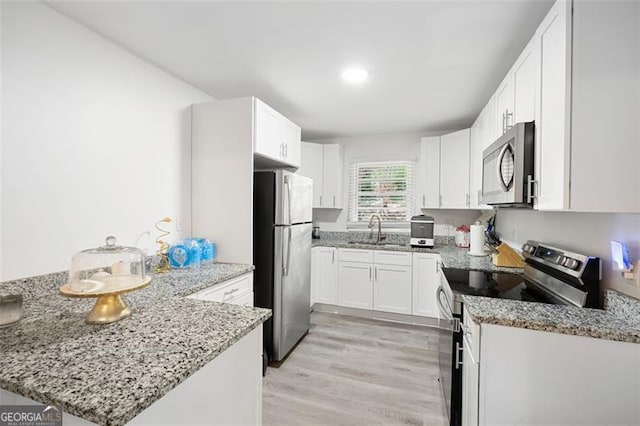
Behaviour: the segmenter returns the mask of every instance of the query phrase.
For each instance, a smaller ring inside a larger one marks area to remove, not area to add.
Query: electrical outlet
[[[179,232],[180,232],[184,231],[184,217],[179,215],[179,216],[176,217],[176,231]]]

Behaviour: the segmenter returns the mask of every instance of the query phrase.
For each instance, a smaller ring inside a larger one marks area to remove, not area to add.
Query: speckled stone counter
[[[363,243],[353,243],[343,239],[318,239],[313,241],[312,247],[320,246],[342,248],[361,249],[391,251],[401,251],[419,253],[431,253],[440,255],[445,267],[494,272],[501,272],[518,273],[522,272],[522,268],[516,268],[498,267],[492,264],[491,256],[476,257],[468,254],[468,249],[458,247],[450,243],[445,243],[445,241],[436,239],[436,243],[433,248],[424,248],[412,247],[408,244],[399,242],[397,244],[375,245]]]
[[[184,296],[251,271],[253,267],[249,265],[214,264],[197,270],[181,270],[155,276],[148,288],[124,296],[134,311],[131,316],[115,323],[98,326],[85,324],[84,319],[94,300],[69,299],[58,294],[58,287],[68,279],[65,273],[51,274],[36,278],[0,283],[0,292],[21,291],[24,297],[25,317],[15,325],[0,329],[0,387],[39,402],[61,404],[66,412],[98,424],[123,425],[270,317],[270,310],[189,299]]]
[[[465,306],[474,321],[481,323],[492,324],[565,334],[635,343],[640,343],[640,301],[607,289],[605,296],[608,301],[604,310],[545,304],[465,295],[462,298]]]

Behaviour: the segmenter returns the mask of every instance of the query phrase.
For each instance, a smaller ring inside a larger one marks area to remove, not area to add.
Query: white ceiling
[[[553,0],[523,0],[375,1],[258,1],[58,1],[48,2],[52,7],[123,46],[143,58],[219,99],[256,95],[304,128],[303,137],[308,140],[331,137],[386,133],[454,130],[469,127],[551,6]],[[340,80],[340,72],[348,65],[361,65],[370,71],[370,81],[360,86],[348,86]]]

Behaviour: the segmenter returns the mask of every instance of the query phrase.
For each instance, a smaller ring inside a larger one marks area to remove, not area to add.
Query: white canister
[[[466,248],[470,247],[470,241],[469,232],[466,231],[456,230],[455,237],[455,243],[457,247]]]

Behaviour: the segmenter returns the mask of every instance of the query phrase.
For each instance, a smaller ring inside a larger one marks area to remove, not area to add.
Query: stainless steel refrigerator
[[[254,297],[255,306],[273,309],[273,317],[264,324],[264,345],[270,361],[281,361],[308,331],[310,324],[310,280],[312,213],[312,180],[283,170],[254,173],[254,250]]]

